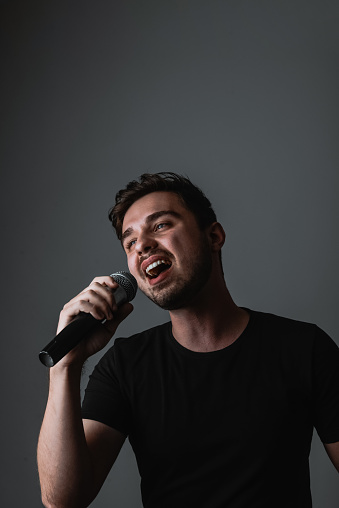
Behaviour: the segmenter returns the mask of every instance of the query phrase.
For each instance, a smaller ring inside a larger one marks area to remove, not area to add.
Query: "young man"
[[[38,460],[43,502],[48,507],[87,507],[98,493],[128,435],[135,453],[141,477],[142,498],[146,508],[200,507],[205,508],[309,508],[311,503],[308,459],[313,428],[316,428],[335,467],[339,470],[339,350],[335,343],[317,326],[237,307],[233,301],[225,284],[220,254],[226,236],[204,194],[187,179],[171,172],[143,176],[118,193],[110,217],[125,250],[130,271],[136,278],[140,289],[156,304],[169,311],[170,322],[126,339],[117,339],[98,364],[89,382],[82,409],[80,405],[80,376],[84,361],[107,344],[119,324],[133,309],[128,302],[117,310],[112,290],[118,286],[109,276],[96,277],[86,289],[67,304],[61,312],[58,331],[62,329],[81,311],[90,313],[97,319],[107,319],[100,332],[82,342],[51,369],[49,397],[38,446]]]

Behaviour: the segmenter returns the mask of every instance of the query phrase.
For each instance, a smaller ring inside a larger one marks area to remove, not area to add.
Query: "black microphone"
[[[59,361],[83,339],[91,333],[95,327],[99,326],[105,322],[105,319],[101,321],[96,319],[90,314],[81,312],[78,316],[63,329],[60,333],[56,335],[54,339],[47,344],[39,354],[40,361],[47,367],[52,367]],[[114,290],[114,296],[117,306],[134,299],[137,291],[137,283],[135,277],[128,272],[120,271],[110,275],[120,286]]]

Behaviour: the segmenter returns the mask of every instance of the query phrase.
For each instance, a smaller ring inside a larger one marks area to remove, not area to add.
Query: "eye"
[[[155,230],[163,229],[167,224],[168,223],[160,223],[155,226]]]
[[[133,246],[136,241],[134,238],[133,240],[131,240],[125,244],[125,248],[126,250],[130,250],[132,246]]]

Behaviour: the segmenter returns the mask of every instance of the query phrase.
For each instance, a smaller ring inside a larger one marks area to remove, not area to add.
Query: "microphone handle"
[[[54,366],[58,362],[80,342],[80,341],[91,333],[95,327],[101,325],[100,321],[96,319],[90,314],[85,313],[81,313],[71,322],[45,346],[39,354],[39,359],[45,366],[50,367]]]
[[[58,334],[47,344],[39,354],[40,361],[47,367],[53,367],[58,362],[82,340],[90,335],[96,327],[101,326],[106,321],[105,319],[101,321],[96,319],[89,313],[80,312],[73,321],[72,321]],[[114,297],[117,305],[119,306],[127,301],[127,295],[125,290],[120,285],[114,292]]]

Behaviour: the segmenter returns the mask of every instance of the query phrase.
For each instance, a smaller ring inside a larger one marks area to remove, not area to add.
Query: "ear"
[[[212,251],[217,252],[219,252],[223,246],[225,242],[226,236],[225,232],[223,228],[219,222],[214,222],[209,226],[208,231],[208,236],[209,238]]]

